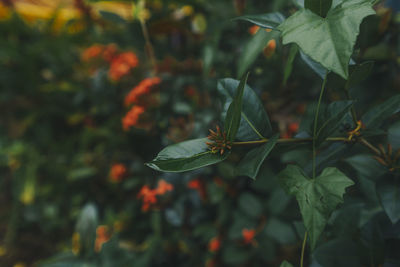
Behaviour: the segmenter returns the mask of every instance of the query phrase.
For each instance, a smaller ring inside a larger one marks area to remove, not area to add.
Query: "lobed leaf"
[[[309,179],[298,166],[290,165],[280,173],[279,177],[286,191],[290,194],[295,196],[299,204],[304,224],[309,234],[310,238],[311,248],[314,249],[319,237],[323,231],[331,214],[338,204],[343,202],[343,195],[347,187],[354,184],[347,176],[338,170],[338,169],[331,167],[324,169],[320,176],[319,176],[314,179]]]
[[[359,30],[359,26],[364,18],[375,13],[370,0],[349,0],[343,2],[328,12],[325,18],[319,16],[307,9],[301,9],[282,23],[278,28],[282,33],[283,44],[296,43],[301,48],[303,52],[314,60],[318,62],[327,69],[336,73],[347,80],[348,76],[348,66],[353,49]]]
[[[304,7],[310,10],[316,14],[322,17],[326,17],[326,16],[332,5],[332,0],[305,0],[304,3]]]

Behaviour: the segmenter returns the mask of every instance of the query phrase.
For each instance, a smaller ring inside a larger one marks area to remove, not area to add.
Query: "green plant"
[[[373,7],[375,3],[369,0],[347,0],[339,1],[305,0],[304,7],[285,20],[280,13],[247,16],[239,17],[263,28],[272,29],[274,34],[279,33],[283,44],[290,44],[291,48],[285,69],[284,84],[291,75],[293,60],[299,52],[306,63],[316,70],[323,78],[318,100],[312,111],[312,120],[306,117],[302,126],[303,131],[293,138],[280,138],[274,132],[266,112],[256,94],[247,84],[249,74],[244,74],[240,81],[232,79],[223,79],[218,81],[218,90],[224,99],[224,107],[222,117],[224,121],[223,132],[217,125],[217,132],[210,130],[210,137],[187,141],[166,147],[147,166],[159,171],[168,172],[184,172],[221,162],[227,159],[232,152],[242,157],[235,170],[235,175],[256,178],[263,163],[276,146],[290,144],[295,152],[299,145],[306,147],[311,153],[297,154],[301,157],[311,156],[311,163],[302,163],[297,159],[292,160],[298,164],[290,164],[278,174],[281,184],[288,194],[295,196],[299,206],[305,228],[304,239],[300,262],[303,267],[305,246],[308,239],[312,251],[325,245],[319,238],[335,210],[344,200],[342,195],[356,183],[339,169],[338,159],[350,157],[353,149],[358,149],[362,146],[367,148],[370,153],[385,169],[377,185],[377,189],[381,205],[394,225],[400,220],[397,195],[399,191],[400,148],[397,144],[391,144],[390,136],[386,139],[387,121],[400,110],[400,95],[393,96],[385,102],[364,112],[356,108],[357,95],[353,98],[351,89],[367,78],[373,66],[372,62],[357,62],[351,59],[358,56],[354,50],[361,23],[365,17],[375,14]],[[328,87],[344,95],[345,99],[327,103],[323,100]],[[242,74],[255,59],[243,60],[238,73]],[[376,142],[387,142],[387,151],[380,145],[375,145]],[[286,261],[280,266],[291,266]],[[249,150],[242,149],[243,146],[250,146]]]

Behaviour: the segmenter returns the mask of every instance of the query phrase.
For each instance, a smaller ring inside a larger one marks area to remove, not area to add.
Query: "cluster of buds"
[[[216,132],[210,129],[210,131],[209,129],[210,134],[207,138],[212,141],[210,142],[206,142],[207,146],[208,146],[212,153],[218,153],[218,152],[222,155],[226,150],[227,149],[231,149],[232,147],[232,142],[228,141],[226,137],[226,133],[221,131],[219,127],[220,126],[216,126]]]
[[[380,163],[385,166],[389,168],[390,171],[394,171],[397,167],[395,165],[398,160],[399,160],[400,156],[400,150],[399,148],[395,154],[393,154],[393,150],[391,144],[388,144],[387,147],[387,151],[385,151],[384,147],[380,143],[379,148],[380,152],[381,152],[379,156],[374,156],[374,160],[375,159]]]

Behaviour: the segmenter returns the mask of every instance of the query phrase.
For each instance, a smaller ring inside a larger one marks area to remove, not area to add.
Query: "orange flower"
[[[90,60],[95,57],[98,57],[102,52],[104,48],[102,45],[96,44],[95,44],[84,50],[81,56],[82,61],[86,62]]]
[[[145,212],[149,210],[151,206],[152,205],[157,203],[157,195],[162,195],[169,191],[173,191],[174,186],[162,179],[158,182],[157,188],[153,189],[146,185],[143,186],[137,196],[138,199],[142,198],[143,201],[142,210],[143,211]]]
[[[169,191],[172,191],[174,187],[173,186],[173,185],[166,182],[165,180],[161,179],[158,183],[158,187],[156,188],[156,192],[158,195],[162,195]]]
[[[299,123],[297,122],[293,122],[291,123],[287,126],[287,130],[286,131],[283,135],[282,138],[291,138],[296,132],[297,134],[297,132],[299,128]]]
[[[288,131],[292,133],[293,134],[297,132],[299,128],[299,123],[295,122],[291,123],[290,123],[288,127]]]
[[[97,236],[95,242],[95,246],[94,250],[97,252],[100,252],[103,244],[107,242],[110,238],[111,236],[109,232],[108,227],[104,225],[97,226],[96,233]]]
[[[255,35],[258,31],[260,28],[260,27],[256,25],[252,25],[254,26],[251,26],[248,30],[251,35]]]
[[[254,229],[246,229],[246,228],[242,230],[242,234],[243,238],[245,244],[249,244],[253,242],[254,237],[256,233]]]
[[[125,131],[129,130],[130,127],[133,126],[137,125],[139,120],[140,115],[144,113],[145,112],[145,108],[140,106],[135,106],[131,108],[122,120],[123,128]]]
[[[129,106],[131,104],[137,104],[139,101],[140,96],[150,93],[151,88],[161,82],[161,79],[157,77],[153,77],[155,78],[147,78],[142,81],[127,94],[125,98],[125,106]]]
[[[138,60],[136,56],[133,52],[124,52],[112,58],[110,67],[109,72],[109,76],[111,80],[117,81],[122,77],[126,75],[130,70],[138,65]]]
[[[144,211],[144,212],[149,210],[151,205],[157,203],[157,197],[156,199],[157,191],[152,189],[151,189],[146,185],[144,185],[141,189],[137,196],[137,198],[142,198],[143,200],[142,211]]]
[[[125,176],[127,172],[127,170],[124,164],[117,163],[119,164],[113,164],[110,171],[110,175],[109,176],[112,181],[116,182],[120,182]]]
[[[208,248],[210,252],[216,252],[220,249],[221,243],[219,238],[218,237],[214,237],[209,241],[208,246]]]
[[[265,56],[268,58],[270,58],[274,53],[276,49],[276,43],[275,39],[270,39],[272,40],[269,40],[266,46],[263,51]]]

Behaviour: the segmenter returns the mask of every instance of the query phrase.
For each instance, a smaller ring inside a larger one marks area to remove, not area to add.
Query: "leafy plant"
[[[371,62],[361,62],[355,65],[351,58],[354,54],[354,48],[362,21],[369,16],[375,14],[372,0],[331,1],[315,0],[305,0],[303,7],[286,19],[278,13],[244,16],[237,18],[270,30],[279,31],[283,45],[293,43],[285,70],[284,83],[288,79],[292,71],[292,65],[298,50],[305,55],[305,62],[322,75],[323,80],[318,100],[314,112],[314,120],[304,134],[287,139],[283,139],[274,134],[264,109],[255,98],[256,94],[246,83],[247,75],[239,81],[227,78],[218,81],[218,88],[225,99],[223,115],[224,121],[223,132],[218,128],[218,139],[213,138],[214,131],[208,138],[208,150],[204,144],[206,138],[201,141],[189,141],[168,147],[161,152],[148,166],[160,171],[185,171],[190,170],[185,166],[181,166],[180,161],[190,161],[190,169],[198,168],[226,160],[231,153],[243,155],[236,168],[235,174],[256,179],[261,166],[273,149],[282,144],[292,145],[296,149],[296,144],[309,144],[311,148],[311,173],[305,166],[290,164],[279,174],[279,180],[287,193],[295,196],[300,208],[305,228],[305,234],[300,263],[303,267],[305,245],[308,238],[312,251],[323,242],[320,238],[334,211],[345,200],[342,195],[356,183],[337,167],[324,167],[322,155],[332,149],[327,143],[338,143],[351,149],[346,153],[350,156],[352,148],[361,145],[369,149],[378,162],[387,167],[385,173],[391,177],[378,178],[377,191],[382,206],[394,225],[399,221],[399,216],[397,192],[399,187],[394,184],[399,178],[399,150],[395,154],[390,144],[387,151],[370,143],[367,133],[374,130],[378,130],[387,119],[399,111],[400,104],[399,96],[392,96],[388,101],[365,112],[361,119],[357,116],[363,111],[358,110],[354,104],[355,100],[351,98],[349,90],[368,77],[372,67]],[[324,96],[327,85],[342,92],[347,98],[324,105]],[[249,152],[238,148],[243,146],[251,146]],[[168,168],[162,166],[164,160],[170,160]],[[196,158],[205,157],[206,152],[207,159],[196,163]],[[280,266],[291,266],[286,261]],[[347,124],[346,130],[337,130]],[[336,155],[335,154],[325,156],[331,159]],[[243,60],[245,66],[251,65]],[[268,179],[268,177],[261,177],[257,179]],[[240,73],[247,67],[242,67]]]

